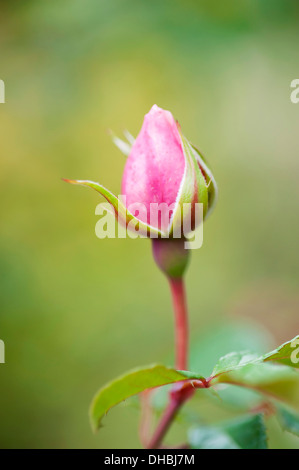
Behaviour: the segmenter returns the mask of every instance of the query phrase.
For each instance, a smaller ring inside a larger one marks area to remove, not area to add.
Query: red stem
[[[159,448],[162,441],[171,424],[177,413],[181,405],[181,403],[175,400],[171,399],[171,400],[163,415],[153,436],[148,445],[147,449],[152,449]]]
[[[188,319],[186,297],[183,278],[169,278],[169,282],[171,290],[175,317],[175,333],[176,369],[183,370],[187,370],[189,333],[188,332]],[[179,382],[174,387],[170,395],[170,401],[164,413],[152,438],[148,444],[147,448],[158,448],[161,444],[163,439],[181,406],[186,400],[192,396],[194,389],[189,383],[186,387],[183,383]]]
[[[182,278],[175,279],[170,277],[169,282],[171,290],[175,317],[175,332],[176,354],[176,362],[175,360],[176,369],[183,370],[187,370],[188,366],[187,363],[188,359],[188,344],[189,340],[188,325],[188,318],[186,298],[184,283]]]
[[[141,418],[139,430],[140,441],[144,447],[147,447],[150,433],[152,419],[152,415],[151,402],[150,404],[152,390],[148,389],[142,393],[140,397],[141,403]]]

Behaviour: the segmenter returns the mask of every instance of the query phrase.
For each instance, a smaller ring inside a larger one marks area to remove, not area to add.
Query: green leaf
[[[293,364],[291,357],[294,348],[299,342],[298,336],[270,353],[260,357],[247,353],[231,353],[221,358],[216,365],[209,380],[209,385],[213,386],[221,383],[234,385],[250,389],[266,395],[271,399],[275,399],[295,407],[299,408],[299,373],[289,365]],[[204,376],[185,371],[179,371],[159,365],[156,365],[133,370],[111,382],[99,390],[92,403],[90,411],[91,420],[93,428],[97,429],[103,416],[109,409],[122,401],[147,389],[190,379],[202,380]],[[282,362],[282,364],[272,364],[268,361]]]
[[[211,376],[215,376],[230,370],[235,369],[242,367],[247,364],[256,361],[258,355],[251,354],[251,353],[246,351],[244,352],[238,352],[240,353],[234,352],[230,353],[220,358],[213,371]]]
[[[295,411],[285,407],[281,406],[277,407],[277,416],[280,423],[283,429],[299,437],[299,414],[295,412]]]
[[[108,383],[98,391],[93,400],[90,409],[90,417],[92,426],[94,430],[98,429],[102,418],[111,408],[126,399],[147,389],[177,382],[188,379],[201,379],[202,377],[197,374],[192,374],[191,372],[177,371],[171,368],[168,368],[162,365],[154,365],[137,369],[132,370]]]
[[[223,383],[241,386],[254,390],[267,395],[271,398],[284,402],[295,407],[299,407],[299,374],[292,366],[298,367],[294,363],[294,349],[299,343],[299,337],[297,337],[269,353],[259,357],[246,353],[230,353],[220,359],[214,368],[210,385],[214,385],[218,383]],[[280,363],[271,365],[270,361]]]
[[[292,340],[283,344],[275,350],[262,356],[255,355],[247,351],[243,352],[232,352],[220,358],[213,370],[212,375],[213,378],[231,371],[233,371],[244,368],[244,366],[251,364],[259,364],[266,363],[270,361],[277,362],[289,366],[298,367],[295,358],[297,352],[295,348],[299,345],[299,335]]]
[[[198,426],[198,427],[191,429],[189,433],[189,444],[192,449],[240,449],[240,446],[226,433],[219,429],[215,427],[202,426]]]
[[[212,378],[209,385],[214,385],[218,383],[223,383],[246,387],[260,392],[269,396],[270,398],[282,401],[296,407],[299,407],[299,375],[297,371],[287,366],[267,363],[250,363],[239,368],[225,371]]]
[[[264,362],[268,361],[273,361],[277,362],[297,368],[299,368],[299,334],[291,340],[283,344],[275,350],[261,357]]]
[[[245,416],[234,419],[213,427],[205,426],[197,426],[191,429],[189,433],[189,440],[190,446],[194,449],[267,449],[267,439],[265,426],[263,416],[259,414],[260,415]]]
[[[228,422],[222,425],[221,428],[224,431],[243,449],[267,449],[267,439],[266,430],[264,422],[263,415],[259,414],[258,415],[254,415],[242,417]]]

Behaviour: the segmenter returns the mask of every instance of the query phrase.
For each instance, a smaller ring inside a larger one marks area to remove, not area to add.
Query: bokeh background
[[[94,179],[118,194],[125,158],[111,142],[107,129],[113,129],[119,136],[125,127],[137,136],[144,116],[154,103],[171,111],[180,122],[186,136],[201,148],[210,163],[219,185],[219,201],[214,213],[204,226],[204,247],[193,253],[187,279],[192,337],[195,345],[194,355],[208,374],[216,358],[234,348],[245,349],[251,346],[263,352],[298,334],[298,233],[299,229],[298,140],[299,106],[290,102],[290,81],[298,77],[299,4],[297,0],[197,1],[181,0],[68,0],[1,2],[0,31],[0,74],[6,85],[6,103],[0,105],[1,157],[1,229],[0,240],[1,298],[0,337],[6,344],[6,364],[0,366],[0,447],[132,448],[140,446],[137,434],[139,411],[134,400],[114,409],[105,418],[104,427],[96,436],[91,433],[87,411],[92,396],[102,384],[130,368],[155,362],[171,362],[173,343],[172,313],[166,281],[153,264],[149,240],[98,240],[95,235],[95,206],[102,200],[93,191],[64,184],[61,177]],[[299,447],[297,438],[281,431],[275,419],[269,419],[269,442],[271,447]],[[238,413],[236,409],[216,405],[202,406],[202,419],[213,422]],[[173,439],[185,434],[184,422],[172,431]]]

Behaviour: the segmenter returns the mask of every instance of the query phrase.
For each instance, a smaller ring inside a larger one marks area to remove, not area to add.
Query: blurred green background
[[[214,213],[204,226],[204,246],[193,254],[187,278],[192,338],[196,344],[209,344],[201,356],[203,367],[230,349],[253,341],[257,349],[266,350],[298,334],[298,232],[299,228],[298,141],[299,106],[290,102],[290,81],[298,76],[299,5],[297,0],[198,1],[180,0],[54,0],[1,2],[0,33],[0,74],[6,85],[6,103],[0,106],[1,150],[1,229],[0,240],[1,298],[0,337],[6,344],[6,364],[0,366],[0,447],[132,448],[140,446],[137,434],[138,408],[128,403],[111,411],[98,435],[91,434],[87,412],[91,397],[102,384],[132,367],[171,360],[173,344],[172,311],[166,281],[153,264],[149,240],[98,240],[95,235],[95,207],[101,200],[95,192],[61,183],[61,177],[97,180],[118,195],[125,158],[111,142],[107,129],[113,129],[119,136],[125,127],[137,136],[144,116],[154,103],[171,111],[181,124],[185,135],[201,148],[209,161],[219,185],[219,201]],[[274,418],[269,423],[270,447],[299,447],[296,438],[280,431]],[[209,423],[232,415],[235,411],[211,405],[201,411]],[[224,332],[232,323],[244,332],[223,345]],[[174,438],[185,433],[182,425],[173,431]]]

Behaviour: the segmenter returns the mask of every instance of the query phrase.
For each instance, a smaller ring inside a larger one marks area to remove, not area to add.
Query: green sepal
[[[176,227],[183,227],[183,215],[186,218],[190,217],[190,212],[186,213],[186,205],[184,209],[184,204],[190,204],[191,213],[194,217],[194,208],[196,203],[203,203],[203,218],[205,217],[208,207],[208,187],[205,178],[201,172],[193,151],[187,139],[183,135],[179,129],[185,160],[185,168],[183,177],[180,186],[175,204],[175,208],[170,223],[169,234],[176,233]],[[196,221],[192,220],[191,226]],[[194,230],[195,226],[191,229]]]
[[[217,201],[218,195],[218,187],[215,179],[212,172],[208,166],[205,158],[199,149],[192,144],[191,145],[192,150],[195,154],[196,159],[204,173],[206,182],[208,189],[208,207],[207,211],[206,216],[210,215],[210,214],[214,208]]]
[[[87,180],[75,180],[63,179],[65,182],[76,185],[80,185],[89,187],[94,189],[98,192],[110,203],[114,210],[114,214],[116,218],[123,226],[128,227],[128,224],[132,221],[134,222],[134,226],[137,232],[146,237],[151,235],[161,236],[165,236],[166,234],[160,230],[145,223],[135,217],[125,206],[122,201],[118,198],[111,192],[99,183]]]

